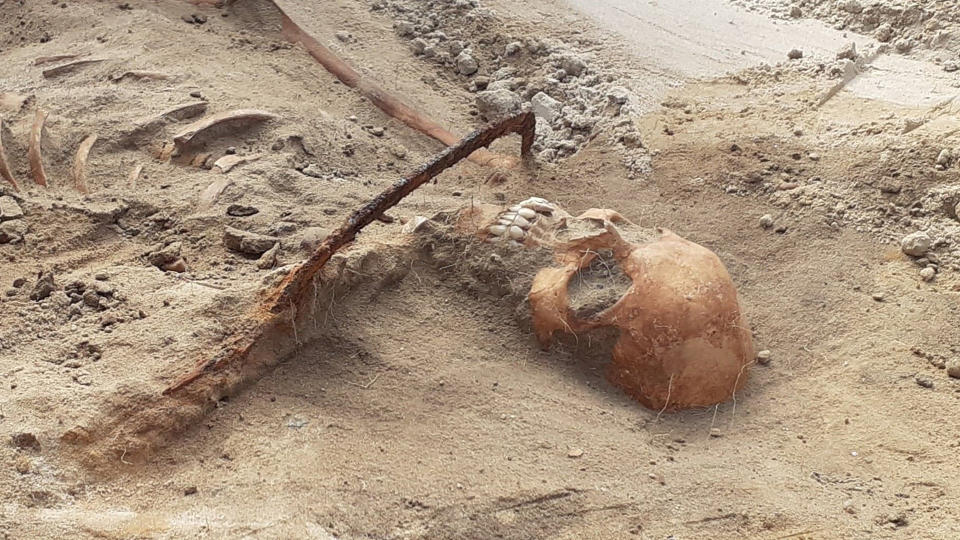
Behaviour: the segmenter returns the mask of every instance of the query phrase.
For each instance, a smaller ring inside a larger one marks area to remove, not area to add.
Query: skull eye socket
[[[584,257],[591,257],[590,261],[579,269],[570,279],[567,285],[567,290],[570,310],[576,318],[585,321],[591,321],[599,314],[611,307],[625,295],[633,284],[629,276],[624,273],[610,249],[602,249],[597,251],[588,251],[584,253]]]

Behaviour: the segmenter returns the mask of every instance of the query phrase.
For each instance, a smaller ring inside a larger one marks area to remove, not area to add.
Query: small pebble
[[[710,433],[710,437],[715,438],[719,438],[723,436],[723,435],[722,431],[718,428],[711,428]]]
[[[787,57],[792,60],[800,59],[803,57],[803,53],[801,50],[797,49],[792,49],[792,50],[788,52]]]
[[[843,507],[844,511],[850,514],[856,514],[857,510],[852,499],[848,499],[843,502]]]
[[[934,384],[932,380],[925,376],[920,375],[916,375],[915,380],[918,385],[925,388],[933,388]]]
[[[878,302],[882,302],[886,299],[884,293],[873,293],[872,295],[872,299]]]
[[[949,377],[960,379],[960,359],[952,359],[946,363],[946,370]]]
[[[583,456],[584,454],[584,450],[580,448],[573,448],[568,451],[567,456],[567,457],[572,458],[579,458]]]
[[[931,237],[925,232],[921,231],[917,231],[906,236],[901,241],[901,250],[907,255],[917,257],[923,257],[930,249],[933,242]]]
[[[768,229],[774,226],[774,219],[772,215],[766,214],[761,217],[759,221],[762,228]]]
[[[920,270],[919,274],[922,280],[926,282],[932,281],[936,275],[936,271],[932,268],[928,267]]]
[[[757,353],[756,358],[757,362],[762,365],[767,365],[771,362],[772,355],[771,351],[767,350],[762,350]]]

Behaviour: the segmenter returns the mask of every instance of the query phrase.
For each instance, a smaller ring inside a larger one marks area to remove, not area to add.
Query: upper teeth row
[[[528,230],[537,220],[540,214],[551,214],[556,208],[546,200],[538,197],[532,197],[512,207],[499,215],[497,223],[489,226],[488,231],[493,236],[501,238],[508,238],[518,242],[522,242]]]

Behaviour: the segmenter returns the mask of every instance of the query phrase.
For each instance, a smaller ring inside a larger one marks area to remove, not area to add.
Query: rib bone
[[[3,124],[2,119],[0,119],[0,177],[1,177],[13,186],[14,190],[19,191],[19,187],[11,172],[2,142]]]
[[[41,140],[43,128],[47,115],[44,110],[37,108],[34,122],[29,139],[28,156],[31,172],[34,180],[38,185],[47,187],[47,179],[43,165],[41,151]]]
[[[92,134],[83,140],[78,149],[73,167],[72,174],[75,188],[80,192],[85,194],[89,192],[86,182],[86,166],[89,153],[91,148],[97,139],[97,134]]]
[[[279,118],[275,114],[265,111],[253,109],[239,109],[215,114],[202,119],[189,125],[176,135],[173,140],[177,148],[181,148],[188,145],[205,131],[227,122],[259,122]]]

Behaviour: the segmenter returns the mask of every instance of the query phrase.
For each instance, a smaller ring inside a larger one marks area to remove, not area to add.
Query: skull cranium
[[[734,284],[722,262],[714,253],[667,230],[648,231],[635,226],[612,210],[592,209],[575,218],[543,199],[530,199],[495,216],[480,232],[486,239],[552,247],[557,265],[541,269],[535,277],[529,295],[536,337],[544,349],[550,347],[555,331],[578,334],[602,327],[616,327],[619,332],[607,378],[647,407],[662,411],[712,405],[729,399],[746,381],[747,369],[753,358],[751,333],[743,321]],[[602,254],[607,252],[630,281],[625,293],[604,309],[583,317],[571,306],[570,279]]]

